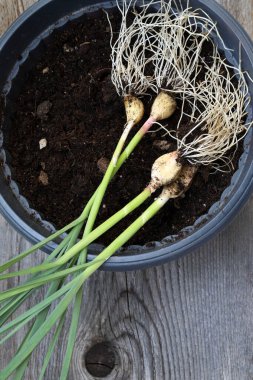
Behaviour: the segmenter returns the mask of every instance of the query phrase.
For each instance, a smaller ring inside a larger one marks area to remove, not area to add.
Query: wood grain
[[[70,376],[70,380],[95,379],[85,371],[84,355],[97,342],[109,342],[116,354],[116,365],[107,379],[128,380],[253,380],[253,309],[252,305],[253,289],[253,198],[245,208],[231,225],[222,233],[202,248],[182,259],[160,267],[131,273],[107,273],[99,272],[90,279],[85,287],[81,321],[74,353]],[[29,245],[0,216],[0,261],[3,262]],[[253,0],[219,0],[223,5],[234,15],[253,38]],[[33,0],[0,0],[0,32],[4,31],[9,23],[13,21]],[[68,319],[59,345],[46,376],[47,380],[58,379],[65,346],[69,323]],[[29,380],[37,378],[39,366],[45,353],[48,340],[48,336],[33,356],[25,378]],[[23,330],[0,353],[1,366],[5,365],[24,335]],[[44,255],[41,253],[25,261],[24,265],[39,263]],[[0,284],[2,289],[15,283]],[[44,294],[37,293],[36,299]]]
[[[33,0],[0,0],[0,34],[2,34],[13,21],[26,9],[36,1]]]

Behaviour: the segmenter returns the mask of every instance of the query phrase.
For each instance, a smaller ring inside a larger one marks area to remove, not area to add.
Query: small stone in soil
[[[63,50],[65,53],[69,53],[74,51],[74,49],[67,44],[64,44],[63,46]]]
[[[42,185],[47,186],[49,183],[48,176],[46,172],[42,170],[41,169],[40,174],[38,178],[38,180]]]
[[[49,67],[47,67],[43,69],[42,72],[43,74],[47,74],[49,71]]]
[[[46,100],[47,101],[44,101],[38,105],[37,110],[37,115],[40,119],[44,119],[47,118],[47,114],[48,114],[52,106],[52,103],[50,101]]]
[[[43,149],[46,148],[47,144],[47,140],[44,138],[39,141],[39,147],[41,151]]]
[[[107,158],[103,157],[101,157],[97,162],[97,166],[100,172],[104,174],[105,173],[107,169],[109,164],[109,160]]]

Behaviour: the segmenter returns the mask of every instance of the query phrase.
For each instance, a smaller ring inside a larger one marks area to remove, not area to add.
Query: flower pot
[[[253,150],[252,131],[250,131],[244,140],[244,151],[240,159],[238,169],[231,179],[231,184],[224,192],[219,201],[212,206],[206,215],[199,218],[193,226],[189,226],[180,232],[180,236],[168,236],[161,241],[143,246],[130,246],[112,257],[102,268],[106,270],[132,270],[160,264],[180,257],[199,247],[228,224],[247,200],[252,190],[253,184]],[[41,0],[30,8],[14,23],[0,40],[0,66],[1,70],[0,85],[0,92],[6,93],[16,90],[12,88],[12,81],[16,76],[22,64],[31,52],[38,46],[42,39],[48,36],[54,28],[59,28],[70,20],[80,17],[83,13],[97,9],[101,6],[105,8],[113,6],[111,2],[104,2],[98,3],[91,0],[76,0],[72,1],[66,0]],[[0,211],[9,222],[23,235],[32,242],[36,243],[49,233],[54,228],[51,224],[42,220],[40,216],[36,211],[31,209],[27,201],[19,192],[18,186],[11,178],[11,171],[6,161],[6,154],[2,146],[3,136],[0,135],[0,159],[2,163],[0,174]],[[239,59],[239,46],[241,45],[242,66],[253,78],[253,45],[249,38],[237,22],[220,6],[214,1],[191,0],[190,5],[194,8],[201,8],[211,16],[216,22],[221,35],[227,47],[234,50],[226,53],[228,60],[236,66]],[[89,249],[88,259],[91,260],[97,252],[101,251],[101,246],[93,244]],[[45,247],[45,251],[50,252],[54,246],[52,242]],[[248,119],[252,120],[252,109],[251,104],[248,113]],[[249,91],[253,96],[253,84],[249,81]]]

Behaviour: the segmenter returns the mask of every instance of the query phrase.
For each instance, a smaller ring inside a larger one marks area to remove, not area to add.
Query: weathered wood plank
[[[70,376],[70,380],[95,379],[87,373],[84,364],[84,355],[96,342],[109,342],[116,354],[116,365],[108,379],[127,380],[214,380],[218,379],[231,380],[246,380],[253,379],[253,311],[252,307],[253,285],[253,241],[252,237],[253,215],[253,198],[230,226],[216,238],[194,253],[180,260],[157,268],[131,273],[98,273],[89,280],[85,287],[81,321]],[[0,216],[0,263],[29,246]],[[219,2],[231,11],[253,37],[253,26],[252,22],[253,0],[246,0],[242,3],[237,0],[220,0]],[[0,0],[0,33],[27,6],[34,1]],[[68,319],[57,350],[46,376],[47,380],[58,379],[60,367],[63,357],[69,323]],[[31,380],[37,377],[39,367],[44,355],[49,338],[47,338],[33,356],[25,379]],[[24,335],[23,330],[0,353],[0,363],[4,366],[12,355]],[[35,264],[42,260],[43,254],[38,254],[27,259],[24,265]],[[0,284],[2,290],[7,284]],[[8,286],[16,284],[9,282]]]
[[[2,34],[13,21],[26,9],[36,1],[33,0],[0,0],[0,34]]]

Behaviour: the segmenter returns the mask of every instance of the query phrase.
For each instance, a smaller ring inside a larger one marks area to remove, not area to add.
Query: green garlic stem
[[[79,320],[81,309],[83,293],[83,286],[81,286],[76,295],[75,298],[72,314],[71,323],[69,331],[67,344],[66,351],[64,356],[63,363],[60,375],[60,380],[66,380],[68,376],[70,366],[74,348],[77,332]]]
[[[115,170],[119,156],[122,150],[126,140],[134,124],[131,120],[125,127],[122,135],[116,148],[101,184],[100,185],[95,194],[95,198],[92,205],[91,209],[85,228],[82,241],[86,239],[92,231],[103,197]],[[74,305],[72,314],[71,323],[69,331],[67,347],[63,361],[63,364],[60,376],[60,380],[66,380],[68,375],[69,369],[74,348],[75,340],[77,332],[78,325],[81,308],[83,293],[82,286],[77,293],[75,297]],[[79,253],[78,263],[79,265],[85,263],[87,256],[87,246]]]
[[[70,248],[71,241],[75,236],[79,236],[79,234],[81,226],[79,224],[79,227],[77,226],[69,233],[50,255],[46,258],[44,262],[47,263],[53,260],[56,256],[61,257],[65,252],[67,248]],[[14,300],[10,300],[3,305],[0,309],[0,326],[3,324],[10,314],[8,314],[13,312],[18,308],[20,304],[19,303],[22,298],[22,302],[30,295],[27,293],[26,295],[22,294],[24,295],[18,297],[14,297]],[[24,285],[40,277],[40,275],[36,274],[34,276],[30,276],[26,282],[22,285]],[[3,317],[4,313],[5,314],[7,315]],[[72,245],[74,245],[74,242],[72,242]],[[17,304],[16,308],[15,304]]]
[[[80,217],[70,224],[49,237],[42,242],[33,247],[20,255],[9,261],[2,266],[0,266],[0,272],[4,271],[14,264],[30,254],[48,242],[59,236],[64,232],[66,232],[68,226],[75,226],[83,222],[87,218],[95,200],[101,184],[89,201],[85,208]],[[149,118],[139,131],[135,135],[129,143],[124,151],[120,156],[117,164],[114,168],[110,179],[112,179],[142,139],[145,134],[155,121],[153,118]],[[87,226],[86,231],[91,231],[96,218],[95,211],[96,211],[94,208],[93,214],[90,218],[90,222],[86,224]],[[33,273],[37,273],[36,269]],[[19,272],[20,276],[23,274]],[[120,149],[120,145],[118,148]],[[18,275],[17,273],[14,275]],[[117,150],[116,153],[117,156]]]
[[[68,292],[43,324],[39,328],[29,341],[25,343],[21,350],[17,354],[10,362],[0,374],[2,380],[6,380],[13,372],[32,352],[44,337],[51,329],[57,321],[66,310],[86,280],[106,261],[138,231],[142,227],[166,204],[169,199],[168,197],[160,196],[153,204],[122,233],[106,248],[94,259],[91,266],[86,269],[71,282],[72,286]]]
[[[36,331],[46,318],[47,317],[50,306],[48,306],[48,307],[40,312],[36,318],[32,326],[29,330],[25,338],[20,346],[18,350],[18,353],[22,348],[26,341],[27,342]],[[21,365],[17,368],[15,373],[14,380],[22,380],[24,377],[25,372],[27,368],[30,358],[31,355],[23,361]],[[49,296],[55,292],[58,288],[59,284],[57,284],[55,280],[50,286],[50,287],[45,297]]]
[[[41,301],[36,305],[32,307],[13,320],[9,322],[5,325],[0,328],[0,335],[4,334],[7,331],[14,328],[16,326],[25,321],[35,317],[37,315],[49,305],[50,305],[56,300],[67,293],[76,283],[76,278],[71,281],[54,292],[53,294]],[[1,339],[0,344],[3,344]],[[3,340],[5,340],[6,336],[5,338]]]
[[[164,196],[162,197],[158,197],[144,213],[139,217],[124,231],[107,247],[92,261],[92,265],[85,269],[83,273],[86,273],[87,278],[99,268],[106,261],[136,233],[141,228],[155,215],[159,212],[162,207],[168,202],[169,198]]]
[[[46,261],[53,260],[51,259],[58,255],[57,248],[61,246],[64,248],[65,244],[69,249],[75,244],[80,232],[84,222],[83,222],[76,226],[75,226],[69,234],[61,243],[50,255]],[[45,321],[49,310],[51,305],[40,312],[37,316],[32,326],[29,330],[24,340],[19,348],[19,352],[23,346],[31,337],[37,330],[41,324]],[[51,284],[46,294],[46,298],[54,294],[61,285],[63,276],[58,276],[57,277],[57,273],[59,275],[59,271],[57,271],[55,280],[51,276],[51,280],[50,281],[54,280]],[[30,359],[30,354],[26,359],[16,370],[14,380],[22,380],[24,375]],[[31,285],[31,278],[29,282],[31,288],[27,290],[27,295],[29,294],[29,290],[32,290],[38,286],[41,286],[42,284],[36,286],[36,281],[38,282],[42,280],[40,279],[35,280],[37,276],[36,275],[32,277],[35,278],[33,282],[35,286],[32,286]],[[59,323],[60,327],[62,325],[61,320]],[[49,347],[48,355],[51,352]],[[63,275],[65,271],[63,269],[62,273]],[[63,322],[64,320],[64,316],[62,316]],[[46,365],[46,359],[44,364]]]
[[[64,326],[66,312],[64,313],[63,313],[58,323],[58,325],[55,331],[51,341],[50,343],[46,354],[44,360],[41,370],[38,380],[43,380],[46,370],[49,364],[49,363],[54,351],[54,349],[59,338],[62,332],[62,330]]]
[[[69,275],[74,274],[79,272],[80,274],[80,270],[85,269],[90,264],[80,264],[77,266],[72,266],[71,268],[67,268],[62,270],[58,270],[53,273],[54,274],[45,275],[42,277],[32,281],[28,282],[23,285],[16,286],[15,288],[11,289],[1,292],[0,296],[0,300],[2,301],[11,297],[14,296],[14,297],[19,294],[39,287],[49,282],[61,279],[66,277]],[[46,297],[47,297],[52,294],[47,294]],[[59,283],[58,281],[58,285],[59,287]]]
[[[149,117],[148,119],[134,136],[129,143],[119,158],[115,169],[113,174],[114,176],[129,157],[136,147],[140,142],[144,136],[155,122],[155,120],[153,117]]]
[[[105,193],[111,179],[116,166],[117,166],[117,162],[129,133],[134,125],[133,122],[128,124],[127,125],[123,132],[114,152],[111,160],[102,181],[98,188],[96,192],[96,195],[86,224],[88,232],[92,231],[99,210]]]
[[[24,344],[22,348],[9,363],[1,372],[0,370],[0,376],[1,380],[6,380],[22,363],[32,353],[35,348],[44,337],[51,329],[57,321],[66,310],[72,300],[82,285],[83,282],[80,281],[78,276],[73,282],[77,283],[68,291],[68,292],[59,303],[53,311],[30,339]]]
[[[97,191],[90,200],[84,210],[80,217],[76,219],[76,220],[50,236],[34,246],[30,249],[23,253],[24,254],[19,255],[18,260],[12,260],[1,270],[5,270],[16,262],[20,260],[36,250],[40,248],[47,243],[53,240],[71,228],[76,227],[82,223],[87,217],[87,214],[92,206],[96,196]],[[141,129],[134,137],[130,142],[125,150],[120,157],[118,162],[111,175],[111,178],[116,174],[125,161],[129,156],[141,140],[148,129],[147,126],[150,120],[148,120]],[[123,145],[127,137],[129,132],[127,127],[123,134],[124,134],[122,141]],[[84,236],[86,236],[92,229],[91,224],[86,230]],[[114,158],[114,166],[119,154],[116,149],[116,152]],[[83,254],[86,258],[87,249],[85,248]],[[54,250],[55,256],[56,256],[58,250]],[[80,305],[80,298],[78,302]],[[150,125],[154,122],[152,121]]]
[[[92,205],[94,198],[92,197],[86,206],[81,216],[75,221],[68,225],[68,226],[72,225],[72,231],[66,236],[63,239],[45,260],[46,263],[51,260],[57,256],[61,250],[63,248],[66,246],[70,239],[73,239],[73,235],[77,233],[74,231],[79,231],[78,236],[82,227],[84,222],[87,218],[89,214],[90,208]],[[10,267],[24,258],[34,252],[40,248],[48,242],[61,235],[63,230],[63,228],[46,239],[32,247],[26,251],[17,256],[0,266],[0,273],[6,271]]]
[[[35,273],[42,271],[51,269],[59,266],[65,264],[69,260],[94,241],[126,216],[133,211],[143,203],[146,199],[150,197],[151,191],[148,186],[146,189],[119,211],[99,226],[86,237],[82,239],[71,248],[61,257],[55,261],[51,263],[42,264],[35,267],[22,270],[15,272],[5,274],[0,276],[0,280],[13,277],[18,276]]]

